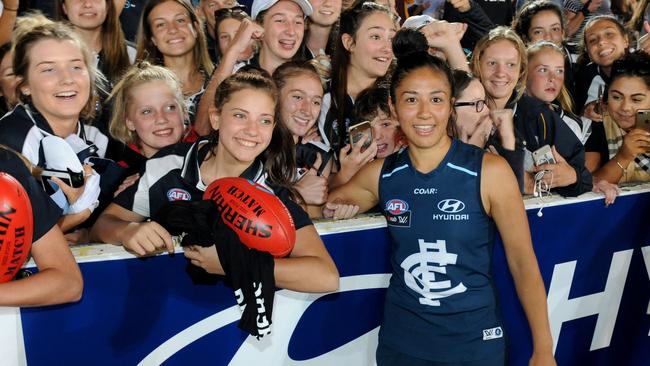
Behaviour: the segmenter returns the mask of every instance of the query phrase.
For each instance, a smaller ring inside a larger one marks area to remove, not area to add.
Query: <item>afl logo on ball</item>
[[[190,193],[182,189],[178,188],[172,188],[174,189],[170,189],[167,193],[167,197],[169,201],[190,201],[191,197]]]

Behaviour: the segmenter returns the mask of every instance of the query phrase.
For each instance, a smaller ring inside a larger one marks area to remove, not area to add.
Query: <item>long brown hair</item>
[[[187,12],[193,27],[195,28],[196,38],[196,43],[193,50],[193,64],[208,75],[212,74],[214,67],[208,52],[206,37],[203,31],[203,25],[194,8],[187,0],[151,0],[146,3],[141,16],[137,39],[137,49],[136,60],[141,61],[145,60],[157,65],[164,66],[162,54],[154,44],[152,40],[153,34],[148,18],[152,10],[157,6],[165,2],[172,1],[181,5]]]
[[[107,13],[106,18],[101,27],[102,55],[103,72],[109,81],[116,82],[126,69],[130,66],[130,62],[126,46],[126,43],[115,4],[113,0],[105,0]],[[55,16],[57,20],[69,20],[63,9],[64,0],[55,0]]]
[[[357,32],[362,23],[367,17],[376,12],[384,13],[393,19],[393,15],[388,8],[382,5],[370,2],[366,2],[347,9],[342,12],[338,24],[338,30],[334,53],[332,59],[332,66],[331,95],[333,104],[335,104],[338,112],[337,118],[338,122],[338,139],[340,140],[335,142],[331,141],[331,135],[327,137],[332,143],[342,147],[344,143],[346,135],[345,110],[347,94],[347,73],[351,59],[351,53],[345,47],[343,43],[342,36],[347,34],[357,41]],[[329,130],[325,133],[331,133]]]
[[[277,102],[279,98],[277,87],[269,75],[264,71],[257,72],[251,71],[240,71],[223,80],[217,88],[215,96],[215,104],[219,110],[236,92],[247,89],[259,90],[268,93],[276,104],[275,111],[275,123],[270,144],[260,155],[264,162],[264,169],[268,175],[269,181],[276,185],[289,189],[293,193],[291,186],[296,174],[295,151],[292,135],[283,123],[279,123]],[[212,155],[216,152],[219,137],[218,130],[213,130],[209,137]]]

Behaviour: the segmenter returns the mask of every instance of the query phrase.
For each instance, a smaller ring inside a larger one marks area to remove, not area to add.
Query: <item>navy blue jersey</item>
[[[385,159],[379,182],[379,202],[383,207],[392,241],[391,248],[391,262],[393,273],[387,293],[384,316],[379,337],[381,343],[399,351],[419,358],[441,362],[459,362],[479,360],[504,349],[503,332],[496,308],[496,300],[490,273],[491,256],[495,230],[494,221],[485,213],[480,194],[480,181],[483,150],[453,139],[450,149],[438,167],[427,174],[416,171],[406,149]]]

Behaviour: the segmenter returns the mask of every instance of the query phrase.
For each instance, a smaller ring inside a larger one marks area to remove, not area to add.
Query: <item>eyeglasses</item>
[[[475,106],[475,109],[477,113],[479,113],[484,109],[486,102],[485,100],[476,100],[478,101],[468,102],[456,102],[453,107],[471,106]]]

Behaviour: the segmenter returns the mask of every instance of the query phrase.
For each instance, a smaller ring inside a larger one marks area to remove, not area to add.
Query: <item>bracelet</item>
[[[626,170],[623,166],[619,161],[619,160],[616,159],[614,160],[620,169],[621,169],[623,178],[626,180],[627,180],[626,174]]]
[[[617,160],[615,160],[616,163],[623,173],[625,172],[625,169],[621,163]]]

